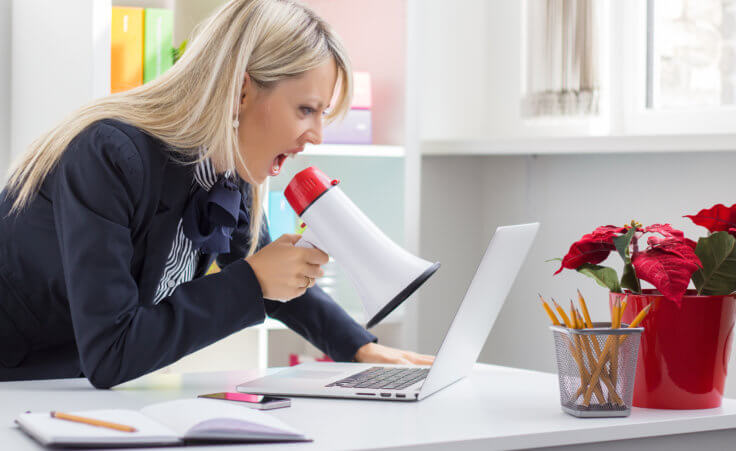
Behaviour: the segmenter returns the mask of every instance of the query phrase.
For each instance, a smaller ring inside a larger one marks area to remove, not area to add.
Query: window
[[[522,7],[520,130],[522,136],[555,136],[630,135],[638,136],[707,135],[736,135],[736,0],[525,0]]]
[[[715,135],[733,135],[736,131],[736,4],[729,0],[609,0],[616,10],[611,18],[612,30],[612,79],[618,82],[612,95],[618,104],[613,106],[612,117],[620,118],[611,128],[622,134],[648,136],[657,135],[702,135],[702,150],[722,142]]]
[[[564,116],[594,116],[599,113],[600,99],[600,64],[601,0],[567,0],[561,1],[527,0],[525,7],[526,15],[525,34],[523,38],[525,58],[525,88],[522,94],[521,112],[523,117]]]
[[[736,4],[727,0],[648,0],[647,108],[657,110],[680,110],[696,107],[717,107],[736,104]]]

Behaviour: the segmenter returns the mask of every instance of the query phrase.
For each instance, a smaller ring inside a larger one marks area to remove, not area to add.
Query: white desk
[[[630,417],[614,419],[580,419],[569,416],[560,410],[556,375],[488,365],[478,364],[471,376],[419,402],[411,403],[364,400],[338,400],[294,398],[291,407],[270,412],[312,437],[315,442],[294,444],[241,445],[244,450],[312,450],[393,448],[482,450],[558,446],[586,449],[699,449],[724,449],[736,440],[736,400],[725,400],[720,409],[692,411],[674,411],[634,409]],[[259,376],[257,372],[200,373],[143,377],[112,390],[96,390],[84,379],[0,383],[0,450],[36,450],[41,448],[13,425],[13,420],[20,411],[77,410],[100,408],[139,408],[151,403],[193,396],[199,394],[233,389],[239,382]],[[233,445],[202,447],[197,449],[233,449]]]

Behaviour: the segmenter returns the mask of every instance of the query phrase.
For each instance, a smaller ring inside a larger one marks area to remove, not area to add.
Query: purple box
[[[359,109],[351,109],[342,121],[337,121],[324,128],[323,133],[323,143],[328,144],[372,144],[372,136],[371,110]]]

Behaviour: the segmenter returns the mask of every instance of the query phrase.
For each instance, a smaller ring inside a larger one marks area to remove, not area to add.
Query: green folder
[[[144,55],[143,82],[146,83],[152,80],[170,68],[173,64],[173,56],[172,52],[173,40],[173,11],[167,9],[149,8],[145,8],[144,31]]]

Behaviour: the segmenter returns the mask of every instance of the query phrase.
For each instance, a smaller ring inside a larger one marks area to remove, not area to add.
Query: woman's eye
[[[313,108],[304,106],[302,107],[300,107],[301,112],[306,115],[310,115],[311,114],[315,111]]]

